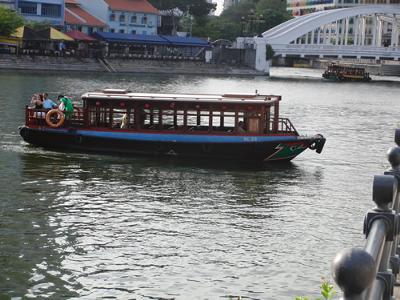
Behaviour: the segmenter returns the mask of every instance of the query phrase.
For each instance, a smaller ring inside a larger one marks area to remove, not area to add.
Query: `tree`
[[[228,20],[219,17],[215,17],[210,19],[206,26],[202,27],[204,31],[202,36],[210,37],[211,40],[224,39],[231,40],[235,40],[236,37],[239,36],[240,30],[240,23],[228,21]]]
[[[24,22],[23,18],[14,11],[0,6],[0,35],[7,36],[8,36],[14,32],[18,27],[22,26]]]
[[[42,30],[47,29],[53,26],[52,25],[50,22],[46,21],[40,22],[34,21],[30,21],[25,24],[25,25],[32,29],[37,30]]]

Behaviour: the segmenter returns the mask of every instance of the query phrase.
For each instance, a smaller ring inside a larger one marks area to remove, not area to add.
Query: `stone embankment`
[[[0,70],[20,70],[43,71],[59,71],[98,72],[127,73],[149,73],[172,74],[220,75],[262,76],[266,75],[250,68],[224,65],[208,64],[196,61],[170,61],[137,59],[124,59],[112,58],[102,59],[90,58],[31,56],[18,56],[6,54],[0,54]]]

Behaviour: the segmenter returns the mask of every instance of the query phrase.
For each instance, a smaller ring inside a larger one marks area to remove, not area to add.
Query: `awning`
[[[200,38],[192,37],[165,36],[163,35],[147,35],[129,34],[119,33],[101,32],[97,32],[93,34],[97,38],[109,42],[133,43],[140,44],[160,45],[177,46],[204,47],[208,47],[211,45],[205,40]]]
[[[96,41],[96,39],[82,32],[77,30],[75,30],[64,33],[76,41],[82,41],[89,42]]]
[[[59,31],[54,28],[50,27],[46,29],[37,31],[33,29],[26,26],[22,26],[22,27],[17,28],[15,32],[10,36],[13,37],[25,40],[34,40],[38,41],[51,40],[55,40],[72,41],[74,40],[70,37]]]
[[[28,40],[39,40],[43,39],[38,35],[38,33],[31,28],[30,28],[26,26],[21,26],[16,29],[14,33],[10,35],[10,37],[19,38],[19,39]]]
[[[18,46],[18,43],[20,39],[16,38],[8,37],[1,37],[0,35],[0,45],[10,46],[14,46],[14,47]]]
[[[194,37],[189,37],[171,36],[167,36],[163,35],[162,37],[170,43],[176,46],[182,46],[201,47],[210,47],[210,44],[205,40],[200,38]]]
[[[65,34],[60,31],[59,31],[52,27],[36,32],[44,39],[48,40],[67,41],[74,41],[74,39]]]
[[[101,39],[105,41],[111,42],[132,43],[146,44],[161,45],[166,44],[166,41],[157,35],[139,35],[119,33],[103,32],[97,32],[93,34],[96,38]]]

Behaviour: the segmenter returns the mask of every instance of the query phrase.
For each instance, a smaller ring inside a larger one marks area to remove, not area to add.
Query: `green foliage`
[[[8,36],[14,32],[17,28],[23,25],[23,18],[14,11],[0,6],[0,35],[7,36]]]
[[[266,47],[266,59],[268,60],[272,59],[275,54],[275,53],[272,47],[270,46],[272,45],[267,44]]]
[[[25,25],[26,26],[36,31],[41,30],[47,29],[51,27],[52,26],[51,23],[44,21],[45,22],[28,21],[30,22],[26,22]]]
[[[291,17],[286,11],[286,2],[281,0],[242,0],[236,5],[232,6],[226,10],[219,16],[208,16],[209,12],[215,9],[215,5],[209,3],[205,0],[150,0],[151,3],[160,10],[163,10],[172,16],[174,9],[177,8],[186,14],[181,19],[180,24],[185,31],[190,31],[191,27],[193,36],[208,37],[212,40],[221,39],[234,40],[239,36],[253,36],[261,33],[291,18]],[[175,29],[177,28],[179,21],[174,24]],[[192,20],[188,19],[188,15],[194,17]]]
[[[193,35],[198,36],[209,37],[213,41],[219,39],[224,39],[233,40],[239,35],[240,31],[240,24],[232,22],[227,21],[217,17],[215,17],[210,19],[208,23],[205,26],[201,27],[196,26],[193,30]]]
[[[323,281],[320,287],[320,291],[323,298],[317,298],[314,300],[332,300],[334,295],[336,294],[336,291],[334,290],[334,286],[330,284],[328,280],[323,279]],[[301,297],[299,296],[294,299],[296,300],[310,300],[310,298],[306,297]]]

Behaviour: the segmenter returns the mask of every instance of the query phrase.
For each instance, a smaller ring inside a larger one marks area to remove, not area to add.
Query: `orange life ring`
[[[61,111],[57,109],[51,109],[51,110],[47,112],[46,117],[45,119],[48,126],[53,128],[57,128],[61,126],[64,122],[65,118],[65,114]],[[52,121],[57,120],[56,124]]]

